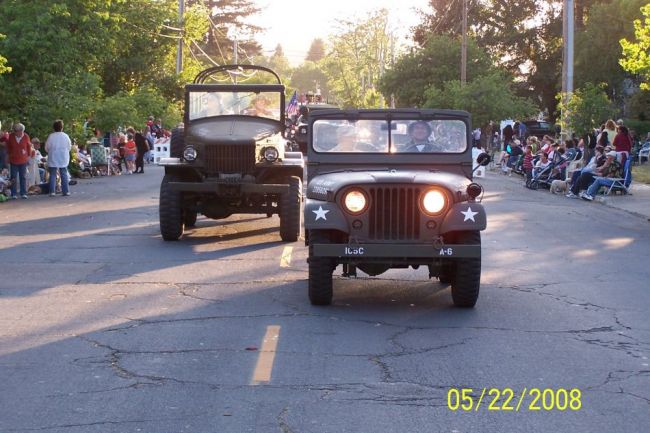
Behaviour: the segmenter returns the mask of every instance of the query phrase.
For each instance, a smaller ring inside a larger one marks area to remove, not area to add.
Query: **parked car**
[[[529,136],[535,136],[541,139],[545,135],[554,136],[557,132],[551,123],[544,121],[532,120],[528,120],[523,122],[527,129],[526,134],[526,138]]]

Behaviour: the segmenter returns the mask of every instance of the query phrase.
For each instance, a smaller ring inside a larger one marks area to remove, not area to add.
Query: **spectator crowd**
[[[569,198],[580,198],[592,202],[604,186],[609,190],[613,186],[626,192],[631,180],[631,166],[640,149],[650,143],[650,132],[643,144],[624,124],[622,120],[614,122],[611,118],[599,128],[579,138],[575,137],[562,141],[548,135],[541,137],[525,134],[525,128],[518,128],[518,124],[505,126],[502,132],[503,141],[496,141],[498,148],[495,157],[502,173],[511,176],[513,172],[524,176],[525,186],[536,190],[541,186],[548,187],[552,193],[563,193]],[[497,132],[497,139],[501,138]]]
[[[52,130],[43,145],[39,139],[28,135],[23,124],[18,122],[12,125],[9,131],[3,131],[0,123],[0,202],[18,198],[27,199],[29,195],[42,194],[70,196],[69,186],[77,183],[72,177],[86,178],[96,176],[101,176],[144,173],[145,164],[153,161],[152,151],[156,141],[169,136],[169,131],[163,129],[160,118],[156,122],[151,115],[141,130],[129,127],[120,132],[108,133],[100,139],[101,135],[96,129],[87,143],[78,144],[64,130],[63,120],[53,121]]]

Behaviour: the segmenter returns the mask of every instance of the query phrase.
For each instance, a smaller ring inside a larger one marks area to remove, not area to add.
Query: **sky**
[[[257,40],[261,42],[265,55],[270,55],[278,44],[282,45],[285,54],[293,66],[299,65],[303,61],[313,39],[320,38],[327,40],[328,35],[334,33],[334,26],[336,18],[354,19],[364,17],[369,11],[384,8],[389,9],[391,26],[395,29],[396,35],[405,41],[410,33],[409,29],[420,22],[419,15],[415,12],[415,8],[427,9],[428,0],[268,0],[252,0],[261,10],[256,17],[251,17],[250,22],[265,28],[264,32],[257,35]]]

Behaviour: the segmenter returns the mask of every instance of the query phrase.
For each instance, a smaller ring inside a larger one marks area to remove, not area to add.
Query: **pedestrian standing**
[[[41,173],[42,168],[39,167],[43,159],[43,157],[40,151],[40,141],[38,138],[34,138],[31,140],[32,146],[28,168],[28,177],[27,185],[28,183],[28,188],[34,186],[41,184],[43,181],[43,173]]]
[[[57,119],[53,125],[54,132],[49,135],[46,141],[45,148],[48,154],[49,188],[50,196],[55,196],[56,190],[56,186],[57,174],[60,174],[62,192],[63,196],[69,196],[69,181],[67,168],[70,161],[70,152],[72,147],[72,143],[69,137],[63,130],[63,121]]]
[[[628,157],[632,149],[632,143],[629,132],[627,127],[623,125],[618,127],[618,132],[613,141],[614,150],[617,152],[617,159],[623,167]]]
[[[128,174],[132,174],[135,170],[134,165],[137,153],[137,147],[134,141],[134,137],[130,132],[127,136],[127,141],[124,147],[124,156],[126,164]]]
[[[27,199],[27,191],[26,178],[27,168],[31,152],[31,141],[28,135],[24,132],[25,128],[20,122],[13,125],[13,133],[9,135],[7,142],[7,150],[9,162],[11,166],[10,172],[12,181],[11,190],[11,198],[16,200],[16,183],[19,182],[20,190],[20,194],[23,199]]]
[[[144,134],[140,132],[136,132],[134,137],[135,145],[136,143],[137,154],[135,164],[135,169],[136,167],[135,173],[143,173],[144,164],[144,160],[145,154],[149,151],[149,147],[146,139]]]

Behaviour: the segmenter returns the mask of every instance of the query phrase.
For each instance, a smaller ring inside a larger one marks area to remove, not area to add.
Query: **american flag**
[[[298,106],[297,91],[294,91],[294,92],[286,109],[287,115],[290,116],[298,114]]]

